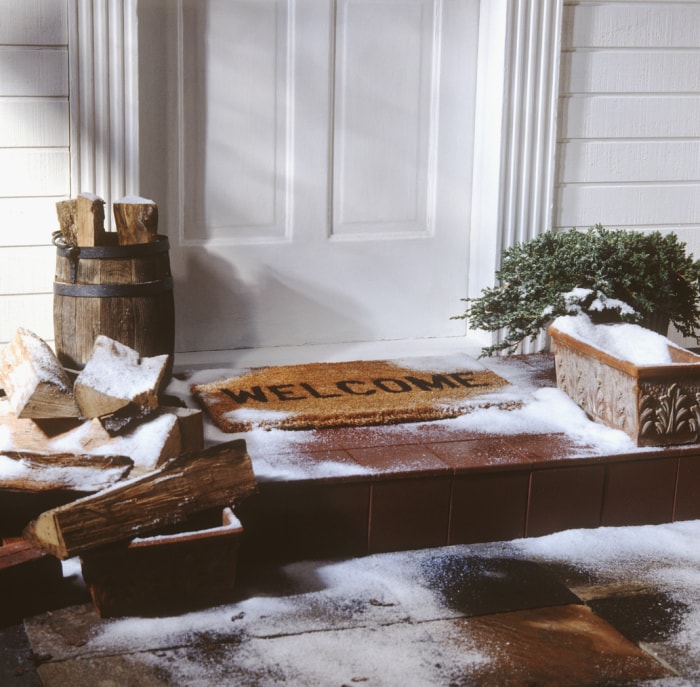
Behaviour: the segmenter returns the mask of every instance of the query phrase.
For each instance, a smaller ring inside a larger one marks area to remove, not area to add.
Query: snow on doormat
[[[223,381],[193,386],[192,391],[221,430],[227,432],[247,431],[257,427],[301,430],[425,421],[456,417],[477,408],[496,406],[511,406],[513,402],[493,397],[493,393],[509,383],[468,356],[460,356],[445,358],[416,358],[409,361],[355,361],[266,367],[249,371]]]

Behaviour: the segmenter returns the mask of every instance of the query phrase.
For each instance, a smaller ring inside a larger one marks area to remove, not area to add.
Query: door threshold
[[[483,342],[475,338],[465,337],[448,337],[427,339],[323,344],[312,344],[296,346],[263,347],[257,348],[175,353],[175,369],[242,368],[276,365],[302,364],[316,362],[335,362],[359,360],[382,360],[421,356],[443,356],[461,353],[478,358]]]

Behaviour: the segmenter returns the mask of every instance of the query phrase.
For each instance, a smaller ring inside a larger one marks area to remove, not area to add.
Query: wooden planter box
[[[700,436],[700,357],[687,350],[669,345],[672,364],[639,366],[610,354],[551,326],[549,330],[553,346],[558,387],[565,392],[594,419],[625,432],[640,446],[661,446],[685,444],[697,442]]]
[[[100,617],[168,615],[231,601],[233,595],[239,546],[243,528],[229,507],[221,510],[201,514],[178,526],[178,530],[92,551],[82,556],[82,573]]]

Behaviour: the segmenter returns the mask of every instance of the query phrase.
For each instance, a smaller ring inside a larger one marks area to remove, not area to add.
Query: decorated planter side
[[[548,330],[552,338],[558,387],[566,393],[593,418],[607,425],[625,432],[640,446],[661,446],[694,443],[700,438],[700,356],[671,344],[668,349],[673,363],[662,365],[637,365],[614,356],[552,326]]]
[[[239,544],[243,529],[230,508],[203,514],[179,526],[183,531],[154,536],[89,552],[82,556],[82,573],[100,617],[166,615],[223,603],[231,600],[234,588]]]

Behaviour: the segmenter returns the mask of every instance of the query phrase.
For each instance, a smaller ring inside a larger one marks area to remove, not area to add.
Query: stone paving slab
[[[583,603],[619,598],[623,610],[629,607],[628,597],[648,595],[651,586],[634,576],[640,570],[622,569],[615,575],[545,560],[526,560],[517,541],[465,547],[451,547],[332,561],[307,561],[246,571],[241,580],[238,602],[173,617],[101,620],[90,602],[58,608],[24,621],[44,687],[204,687],[351,686],[364,684],[383,687],[474,686],[586,686],[608,684],[659,687],[684,687],[700,669],[700,657],[681,643],[677,635],[643,632],[641,646],[622,633],[625,616],[614,603],[605,620]],[[686,609],[677,605],[672,607],[681,620]],[[645,574],[654,573],[651,561]],[[658,622],[644,618],[648,627]]]

